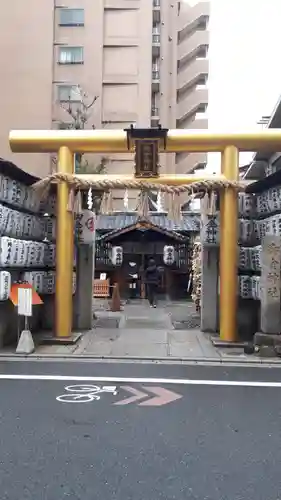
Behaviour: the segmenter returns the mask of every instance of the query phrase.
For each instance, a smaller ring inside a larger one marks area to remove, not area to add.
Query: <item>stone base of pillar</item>
[[[56,337],[51,335],[47,335],[41,338],[40,339],[40,344],[57,345],[72,345],[77,343],[80,339],[82,335],[81,333],[74,333],[69,337]]]

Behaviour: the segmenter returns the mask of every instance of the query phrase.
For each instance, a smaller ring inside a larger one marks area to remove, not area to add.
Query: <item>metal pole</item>
[[[220,339],[228,341],[235,341],[237,337],[237,253],[238,231],[238,211],[237,192],[232,188],[228,188],[224,190],[221,214],[222,219],[220,249]],[[239,153],[237,148],[233,146],[227,146],[222,155],[222,170],[225,176],[229,180],[238,180],[239,174]]]
[[[62,181],[57,188],[57,223],[56,246],[56,286],[55,309],[55,337],[70,337],[72,330],[72,317],[73,313],[72,294],[73,257],[74,253],[74,225],[73,214],[67,210],[69,193],[69,189],[66,183]],[[62,173],[73,173],[73,155],[68,147],[60,147],[58,154],[58,171]]]
[[[93,261],[92,268],[92,319],[94,316],[94,306],[95,302],[94,293],[94,288],[95,270],[95,264],[96,246],[96,231],[97,217],[95,213],[94,228],[94,234],[92,250],[92,257]]]

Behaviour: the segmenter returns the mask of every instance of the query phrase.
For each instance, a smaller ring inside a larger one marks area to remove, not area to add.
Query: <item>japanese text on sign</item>
[[[264,291],[268,299],[275,302],[280,300],[280,287],[281,283],[280,281],[281,259],[281,244],[277,241],[273,241],[273,237],[268,237],[264,243],[265,247],[263,262],[263,285]]]

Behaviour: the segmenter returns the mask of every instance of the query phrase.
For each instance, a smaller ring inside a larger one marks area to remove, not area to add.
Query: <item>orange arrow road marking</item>
[[[123,400],[116,402],[115,405],[126,405],[144,398],[148,396],[147,394],[140,391],[132,387],[128,386],[122,386],[120,387],[130,393],[134,394],[134,396],[132,396]]]
[[[154,397],[140,403],[139,402],[139,406],[162,406],[182,398],[182,395],[180,395],[172,391],[165,389],[161,387],[144,387],[144,389],[156,394],[156,397]]]

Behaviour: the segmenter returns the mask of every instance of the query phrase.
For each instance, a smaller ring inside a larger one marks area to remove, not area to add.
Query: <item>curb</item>
[[[219,358],[213,357],[200,357],[196,358],[188,357],[172,357],[170,358],[164,357],[126,356],[92,355],[44,354],[38,354],[34,353],[29,355],[22,354],[0,353],[0,360],[26,360],[30,361],[49,360],[80,361],[80,362],[92,360],[94,361],[129,362],[146,362],[155,363],[160,362],[164,364],[178,364],[182,363],[189,364],[220,365],[239,366],[272,366],[277,367],[281,366],[281,358],[259,358],[247,359],[240,357]]]

